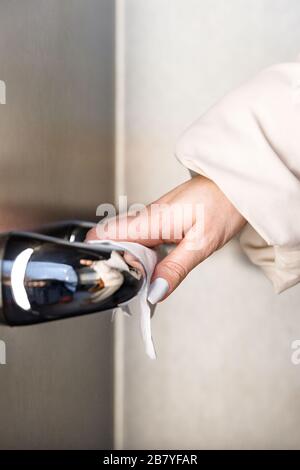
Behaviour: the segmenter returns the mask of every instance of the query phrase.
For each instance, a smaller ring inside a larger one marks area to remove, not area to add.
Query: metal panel
[[[0,0],[0,79],[6,81],[7,103],[0,106],[0,230],[24,226],[65,217],[86,218],[94,215],[98,203],[111,201],[113,197],[113,154],[114,2],[109,0]],[[0,380],[2,395],[0,406],[1,425],[0,432],[0,448],[99,448],[112,446],[112,329],[109,314],[94,315],[30,327],[18,328],[0,327],[0,338],[7,343],[7,364],[0,367]]]

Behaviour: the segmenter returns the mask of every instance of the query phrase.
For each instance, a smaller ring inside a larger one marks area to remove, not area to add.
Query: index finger
[[[86,241],[101,239],[99,240],[108,239],[118,241],[127,241],[139,243],[149,247],[154,247],[162,243],[161,239],[157,237],[152,238],[150,214],[146,207],[146,210],[141,212],[138,216],[131,216],[127,214],[117,216],[98,223],[97,226],[92,229],[87,233]]]

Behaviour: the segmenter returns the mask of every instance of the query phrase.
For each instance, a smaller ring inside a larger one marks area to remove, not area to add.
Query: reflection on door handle
[[[12,325],[22,325],[42,322],[112,309],[127,302],[137,295],[144,282],[144,270],[135,259],[131,266],[132,255],[127,257],[125,252],[117,249],[109,244],[98,246],[83,243],[86,233],[94,224],[79,222],[67,222],[49,226],[41,229],[37,233],[25,232],[11,232],[0,237],[0,322]]]

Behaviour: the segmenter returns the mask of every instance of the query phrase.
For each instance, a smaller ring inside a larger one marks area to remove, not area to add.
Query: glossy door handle
[[[77,241],[85,238],[85,234],[93,224],[77,223],[52,226],[50,230],[44,228],[44,233],[18,232],[11,232],[0,237],[0,318],[2,323],[13,325],[20,325],[36,323],[97,312],[114,308],[136,296],[144,282],[144,271],[140,264],[125,252],[108,245],[95,246]],[[58,237],[46,235],[45,233],[57,233]]]

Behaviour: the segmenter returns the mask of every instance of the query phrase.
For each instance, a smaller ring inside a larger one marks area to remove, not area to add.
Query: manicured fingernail
[[[163,278],[158,277],[154,280],[149,287],[148,300],[151,304],[155,304],[158,302],[165,296],[169,289],[169,285],[167,281]]]

